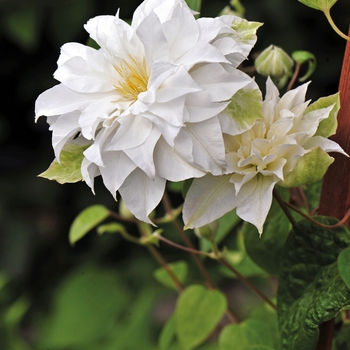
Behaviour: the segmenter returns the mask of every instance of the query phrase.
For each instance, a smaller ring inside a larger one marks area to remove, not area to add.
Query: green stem
[[[304,213],[290,203],[284,202],[284,204],[296,212],[301,216],[305,218],[311,222],[322,228],[327,229],[334,229],[340,226],[346,222],[349,219],[350,215],[350,207],[342,219],[335,224],[333,225],[326,225],[319,222],[308,215]]]
[[[274,197],[277,201],[283,211],[292,225],[293,226],[297,225],[296,224],[296,222],[294,218],[290,212],[287,207],[288,205],[288,203],[284,201],[276,190],[274,188],[273,193]]]
[[[223,265],[229,269],[234,275],[236,275],[239,280],[266,302],[272,307],[276,310],[276,307],[274,303],[262,292],[257,288],[248,280],[235,269],[223,258],[220,256],[217,260]]]
[[[150,252],[159,263],[165,270],[174,283],[177,290],[180,293],[185,290],[183,286],[177,277],[169,266],[166,261],[159,252],[153,245],[147,245],[147,247]]]
[[[179,249],[182,250],[189,252],[193,254],[206,256],[208,257],[212,257],[210,254],[191,248],[180,245],[169,240],[160,235],[155,235],[158,239],[168,244],[169,245]]]
[[[337,27],[332,18],[330,14],[330,8],[326,8],[328,9],[324,9],[323,11],[329,23],[333,29],[337,34],[343,38],[348,41],[350,41],[350,37],[345,34]]]

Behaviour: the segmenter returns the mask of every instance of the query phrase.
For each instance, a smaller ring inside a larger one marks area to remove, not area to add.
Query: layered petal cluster
[[[345,154],[341,147],[336,143],[324,137],[326,133],[323,121],[328,121],[333,130],[338,107],[333,104],[321,109],[322,101],[308,106],[310,101],[304,102],[308,83],[288,92],[280,98],[279,93],[272,81],[268,78],[266,97],[261,106],[262,118],[257,119],[250,129],[237,135],[225,134],[226,158],[228,165],[226,174],[222,176],[207,175],[202,178],[194,180],[187,194],[183,210],[184,220],[187,228],[200,227],[220,217],[224,214],[236,208],[237,215],[256,226],[259,232],[262,233],[264,223],[272,203],[273,189],[276,184],[288,187],[301,185],[322,178],[326,170],[333,160],[326,152],[339,152]]]
[[[59,162],[61,150],[68,144],[87,144],[81,167],[82,176],[86,183],[93,189],[95,177],[101,175],[105,186],[115,197],[118,190],[129,208],[138,219],[149,222],[148,216],[162,198],[166,180],[179,181],[189,178],[202,176],[207,172],[217,175],[222,173],[227,165],[220,123],[217,115],[225,109],[230,99],[236,92],[250,83],[251,79],[236,68],[245,59],[256,40],[255,33],[260,24],[229,16],[196,19],[184,0],[146,0],[136,9],[130,26],[119,18],[119,13],[115,16],[99,16],[89,20],[85,27],[90,36],[99,46],[98,50],[76,43],[67,43],[62,48],[54,77],[61,83],[40,95],[36,103],[36,117],[46,116],[53,134],[52,141],[55,155]]]

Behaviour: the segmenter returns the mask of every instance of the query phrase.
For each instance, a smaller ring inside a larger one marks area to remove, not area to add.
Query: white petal
[[[61,115],[55,123],[51,124],[50,128],[53,132],[52,139],[52,144],[55,153],[55,157],[59,160],[61,151],[67,141],[73,139],[75,135],[79,132],[80,128],[79,123],[78,125],[79,112],[73,112],[73,113]]]
[[[103,49],[104,53],[117,63],[121,60],[127,59],[131,56],[140,59],[143,55],[143,47],[141,42],[138,38],[133,29],[125,22],[119,19],[118,16],[98,16],[90,19],[84,27],[89,33],[91,38],[95,40],[100,46]]]
[[[37,99],[35,105],[35,113],[37,118],[43,115],[47,116],[51,116],[68,113],[77,110],[81,108],[85,108],[88,103],[89,99],[93,98],[93,96],[88,96],[81,94],[76,93],[62,85],[63,84],[58,84],[52,88],[47,90],[40,95]]]
[[[194,123],[203,121],[213,117],[217,115],[225,109],[229,103],[229,101],[221,102],[212,102],[210,99],[209,93],[205,91],[201,92],[193,93],[186,96],[185,109],[186,107],[186,113],[184,116],[184,122],[192,122]]]
[[[320,136],[315,136],[310,139],[304,146],[305,149],[311,149],[315,147],[319,147],[324,151],[328,153],[329,152],[336,152],[341,153],[347,156],[346,152],[335,142],[333,141]]]
[[[186,7],[181,7],[177,12],[176,16],[167,21],[163,24],[163,30],[169,44],[169,50],[171,59],[175,61],[184,55],[193,48],[197,44],[199,36],[199,31],[197,22],[194,17],[190,10]]]
[[[119,118],[118,121],[120,124],[119,128],[116,131],[110,142],[106,147],[106,150],[124,150],[136,147],[142,144],[146,141],[150,134],[152,130],[152,123],[144,117],[140,116],[136,116],[130,115],[130,116]]]
[[[198,123],[188,123],[186,128],[181,131],[186,133],[193,143],[193,148],[192,152],[194,163],[201,167],[204,170],[216,175],[223,173],[224,169],[227,165],[225,157],[225,150],[219,122],[217,118],[211,118],[211,119]]]
[[[103,66],[98,71],[91,66],[89,61],[93,61],[94,57],[88,61],[86,59],[77,56],[72,58],[67,61],[57,69],[54,75],[55,78],[73,91],[86,93],[103,92],[114,91],[113,76],[117,74],[109,69],[111,65],[108,61],[102,62]],[[114,79],[116,84],[117,79]]]
[[[185,225],[185,229],[200,227],[205,225],[219,218],[236,207],[243,200],[246,193],[242,193],[239,198],[236,197],[234,185],[230,181],[230,175],[225,175],[218,177],[209,174],[199,179],[194,179],[185,199],[183,210],[183,218]]]
[[[221,52],[211,45],[203,41],[199,41],[192,49],[175,61],[176,64],[182,64],[188,69],[192,68],[195,64],[206,63],[230,63]]]
[[[169,77],[163,82],[161,86],[158,90],[156,94],[156,98],[157,102],[167,102],[181,96],[186,95],[190,93],[197,92],[202,90],[201,88],[193,78],[187,71],[183,66],[179,66],[174,74]]]
[[[156,171],[158,175],[170,181],[176,182],[191,178],[200,177],[204,176],[205,172],[192,165],[186,160],[182,157],[165,142],[163,138],[160,138],[155,148],[154,153],[154,160],[156,167]]]
[[[137,146],[137,147],[126,149],[124,149],[125,154],[136,164],[136,166],[143,170],[150,178],[154,179],[156,174],[154,162],[154,154],[153,154],[155,146],[161,135],[159,129],[154,126],[151,132],[148,136],[144,143]]]
[[[156,176],[154,180],[150,179],[143,171],[137,168],[127,177],[123,184],[119,189],[119,191],[128,209],[140,220],[152,224],[148,216],[155,208],[159,203],[164,193],[166,180],[158,176]]]
[[[99,167],[95,164],[89,161],[88,159],[84,158],[81,166],[81,170],[82,176],[86,184],[91,188],[93,193],[95,193],[94,190],[94,178],[100,175]]]
[[[161,23],[154,12],[148,15],[140,24],[136,32],[139,38],[142,42],[145,50],[146,61],[149,62],[153,61],[158,60],[168,61],[169,52],[168,48],[168,44],[162,29]]]
[[[230,74],[219,64],[208,64],[197,67],[191,70],[191,76],[201,87],[209,92],[210,99],[213,101],[223,101],[227,100],[233,96],[235,92],[246,86],[250,83],[252,79],[247,75],[237,70]]]
[[[105,143],[108,145],[109,144],[118,125],[118,123],[116,122],[113,124],[108,128],[106,128],[100,129],[92,145],[84,151],[84,154],[87,159],[101,167],[105,167],[102,154],[103,155],[104,151]]]
[[[109,118],[114,108],[113,103],[111,103],[111,96],[107,95],[94,100],[89,101],[89,104],[83,109],[81,111],[79,119],[79,123],[83,136],[88,139],[94,139],[95,137],[96,131],[100,124]]]
[[[136,165],[122,152],[104,152],[103,158],[105,166],[100,168],[101,175],[104,183],[106,187],[110,192],[116,200],[116,193],[125,180],[136,167]]]
[[[236,214],[244,220],[254,225],[258,230],[260,234],[262,233],[264,224],[272,203],[272,195],[273,189],[277,181],[273,177],[258,176],[242,187],[241,192],[244,191],[245,187],[251,187],[250,190],[254,188],[249,196],[237,206]]]

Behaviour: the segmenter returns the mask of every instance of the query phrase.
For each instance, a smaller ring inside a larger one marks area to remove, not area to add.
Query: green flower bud
[[[217,234],[219,225],[218,219],[204,226],[197,228],[194,229],[194,231],[197,237],[201,239],[205,239],[211,242],[214,242],[214,240]]]
[[[285,51],[278,47],[273,45],[271,45],[263,51],[257,58],[255,61],[255,67],[258,73],[264,76],[270,76],[275,83],[280,81],[285,83],[288,77],[292,76],[292,68],[294,64],[293,60]]]

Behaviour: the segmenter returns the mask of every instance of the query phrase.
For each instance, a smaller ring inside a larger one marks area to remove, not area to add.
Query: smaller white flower
[[[326,133],[321,121],[327,119],[327,127],[334,130],[335,119],[339,104],[329,104],[339,97],[321,99],[308,107],[309,101],[304,102],[308,83],[288,92],[280,98],[279,93],[272,81],[268,78],[266,98],[262,105],[262,118],[257,119],[250,129],[237,135],[224,134],[228,167],[225,175],[218,177],[209,174],[202,178],[194,180],[186,196],[183,213],[186,228],[200,227],[220,217],[231,210],[236,209],[237,215],[256,226],[261,235],[263,226],[272,203],[273,188],[277,184],[288,187],[296,186],[320,179],[334,159],[326,152],[336,152],[345,153],[338,144],[322,136]]]

